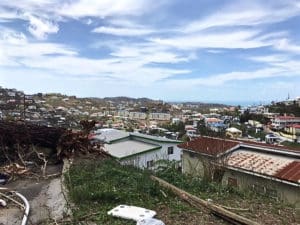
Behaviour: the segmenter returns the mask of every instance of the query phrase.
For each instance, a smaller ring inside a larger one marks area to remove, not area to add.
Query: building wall
[[[141,141],[146,143],[153,144],[161,146],[160,153],[161,156],[167,156],[163,159],[171,160],[170,161],[174,160],[177,161],[181,161],[181,157],[182,151],[181,149],[177,147],[178,143],[166,143],[153,140],[147,139],[140,137],[135,136],[131,136],[133,140]],[[168,149],[169,147],[173,147],[173,154],[168,155]]]
[[[152,120],[158,120],[169,121],[171,119],[171,115],[167,113],[150,113],[149,115],[149,119]]]
[[[266,195],[273,198],[277,198],[287,203],[295,204],[300,202],[300,186],[297,187],[284,183],[278,181],[252,175],[241,172],[227,169],[229,170],[226,170],[222,180],[222,185],[232,185],[237,187],[242,190],[253,190],[258,192],[258,193]]]
[[[193,153],[188,151],[183,151],[182,156],[182,172],[185,174],[190,174],[190,175],[203,177],[204,175],[204,164],[202,159],[201,161],[197,153]]]
[[[160,150],[156,150],[154,151],[153,151],[130,157],[125,159],[122,159],[120,160],[121,164],[126,165],[132,165],[141,169],[148,168],[150,169],[154,167],[154,165],[152,166],[147,165],[151,160],[153,164],[157,161],[163,159],[167,159],[167,156],[162,154]]]
[[[130,119],[141,120],[145,120],[147,118],[147,114],[146,113],[136,112],[131,112],[129,113],[129,117]]]

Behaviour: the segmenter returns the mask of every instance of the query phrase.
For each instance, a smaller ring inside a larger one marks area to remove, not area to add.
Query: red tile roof
[[[300,183],[300,162],[298,161],[293,161],[293,162],[289,164],[281,170],[275,174],[275,177],[286,180],[298,183]]]
[[[239,145],[239,142],[226,139],[217,138],[209,137],[202,136],[191,141],[181,144],[178,145],[178,147],[188,150],[210,155],[215,156],[219,154],[227,151],[234,147]]]

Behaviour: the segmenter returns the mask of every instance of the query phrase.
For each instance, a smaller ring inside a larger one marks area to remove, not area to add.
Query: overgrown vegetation
[[[300,150],[300,143],[291,142],[287,141],[283,141],[285,142],[281,142],[281,144],[288,147],[299,148]]]
[[[73,224],[78,224],[78,220],[85,215],[91,214],[97,211],[97,214],[88,218],[99,224],[112,224],[110,225],[137,224],[131,221],[120,219],[107,215],[108,211],[121,204],[133,205],[150,209],[157,211],[159,218],[164,217],[164,221],[176,221],[179,213],[187,212],[192,213],[196,211],[186,204],[182,202],[166,190],[164,190],[149,178],[149,172],[136,169],[132,167],[125,167],[120,165],[113,161],[107,160],[99,163],[83,164],[72,166],[66,179],[71,199],[75,204],[77,208],[73,211],[75,220]]]
[[[67,185],[69,189],[70,196],[76,207],[73,211],[75,221],[74,224],[78,224],[79,220],[89,214],[88,220],[96,222],[98,224],[110,224],[114,225],[129,224],[136,224],[133,222],[117,218],[106,215],[108,211],[120,204],[134,205],[154,210],[157,212],[157,217],[165,222],[165,224],[179,225],[186,224],[192,225],[205,224],[227,224],[222,220],[210,215],[207,211],[198,210],[181,201],[170,192],[164,189],[149,178],[150,172],[137,169],[132,167],[122,166],[113,161],[106,160],[101,162],[84,164],[73,165],[67,175]],[[162,165],[156,173],[157,176],[188,192],[197,196],[203,199],[211,199],[214,203],[226,206],[250,209],[237,213],[244,216],[263,223],[264,224],[292,224],[294,209],[275,200],[270,199],[266,196],[257,194],[250,191],[243,192],[231,187],[224,187],[217,183],[203,181],[201,178],[184,175],[178,170],[176,164],[171,163],[161,164]]]

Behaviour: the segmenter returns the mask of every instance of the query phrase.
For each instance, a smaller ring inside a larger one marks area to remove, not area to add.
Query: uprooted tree
[[[88,134],[94,123],[86,121],[81,123],[83,127],[83,131],[76,132],[62,128],[56,127],[39,126],[22,122],[14,122],[0,121],[0,167],[14,164],[17,165],[21,165],[24,169],[30,161],[30,164],[43,165],[42,169],[45,174],[46,164],[51,157],[58,161],[65,157],[70,157],[77,154],[97,153],[106,158],[107,155],[99,144],[95,145],[91,144],[88,138]]]

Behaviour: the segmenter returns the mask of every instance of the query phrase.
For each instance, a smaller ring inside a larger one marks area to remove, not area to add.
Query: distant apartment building
[[[118,110],[117,112],[117,116],[122,117],[129,117],[129,113],[130,115],[129,111],[125,110]]]
[[[171,119],[171,115],[167,113],[150,113],[149,115],[149,119],[152,120],[168,121]]]
[[[129,118],[133,120],[146,120],[147,116],[147,115],[146,113],[138,112],[130,112],[129,114]]]

